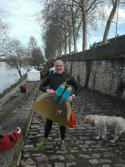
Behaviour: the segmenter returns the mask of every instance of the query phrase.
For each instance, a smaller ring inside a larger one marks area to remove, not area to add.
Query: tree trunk
[[[115,0],[115,4],[114,2],[113,7],[110,14],[108,19],[107,22],[105,30],[103,37],[103,42],[101,43],[106,44],[107,42],[107,40],[109,32],[111,25],[113,19],[116,12],[117,7],[120,1],[121,0]]]
[[[58,36],[57,43],[57,49],[58,53],[57,53],[59,57],[60,55],[60,36],[59,29],[57,29],[57,35],[58,33],[57,38]],[[59,27],[59,22],[58,25]]]
[[[76,53],[76,32],[74,22],[73,25],[73,32],[74,44],[74,53]]]
[[[21,71],[18,67],[17,70],[18,68],[18,72],[20,76],[21,78],[22,76]]]
[[[65,55],[67,55],[67,41],[66,30],[65,33]]]
[[[74,53],[76,53],[76,35],[75,22],[74,18],[73,5],[73,1],[72,3],[72,9],[71,7],[72,13],[72,19],[73,31],[74,45]]]
[[[84,2],[85,4],[84,0],[81,2],[83,3],[82,6],[82,12],[83,26],[83,51],[87,49],[87,20],[85,12],[85,6]]]
[[[70,29],[69,40],[69,55],[71,55],[71,40],[72,38],[71,31]]]
[[[60,38],[60,54],[59,52],[60,55],[58,56],[62,56],[62,42]]]

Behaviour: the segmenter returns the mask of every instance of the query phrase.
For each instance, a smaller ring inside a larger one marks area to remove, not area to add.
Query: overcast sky
[[[25,44],[27,45],[28,40],[29,42],[29,38],[32,34],[34,36],[37,41],[39,46],[41,46],[41,30],[39,25],[38,27],[38,23],[35,20],[35,19],[34,15],[39,11],[42,9],[42,3],[39,2],[39,0],[0,0],[0,9],[4,10],[5,11],[3,21],[6,21],[4,22],[9,23],[10,27],[11,27],[9,35],[11,37],[19,39],[25,46]]]
[[[42,2],[39,2],[39,0],[0,0],[0,9],[5,10],[3,22],[4,21],[10,24],[11,28],[9,35],[10,37],[19,39],[24,45],[27,45],[30,36],[33,35],[37,41],[39,46],[41,47],[42,46],[41,37],[41,30],[39,25],[38,27],[38,23],[35,21],[35,17],[32,15],[34,15],[42,9]],[[119,9],[119,13],[120,19],[118,22],[117,30],[117,34],[122,35],[124,35],[125,33],[125,9],[123,10]],[[91,33],[91,34],[88,38],[88,48],[89,46],[89,45],[95,43],[93,42],[98,42],[102,40],[103,35],[104,31],[104,28],[100,26],[100,30],[99,28],[98,34]],[[116,23],[112,23],[112,24],[108,38],[110,38],[115,37],[116,27]],[[81,40],[78,41],[78,51],[81,51],[82,49],[82,38],[81,36]]]

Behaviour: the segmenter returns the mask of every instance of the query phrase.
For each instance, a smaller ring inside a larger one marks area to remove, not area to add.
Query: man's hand
[[[46,92],[51,95],[54,95],[55,93],[56,92],[52,89],[47,89]]]
[[[65,100],[71,102],[72,102],[73,98],[74,97],[70,96]]]

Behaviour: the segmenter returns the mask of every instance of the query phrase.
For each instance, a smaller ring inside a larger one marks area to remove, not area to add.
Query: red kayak
[[[2,134],[2,136],[0,133],[0,152],[2,152],[12,147],[13,145],[14,147],[14,145],[18,140],[20,137],[22,133],[20,128],[18,127],[16,130],[10,133],[6,134]]]

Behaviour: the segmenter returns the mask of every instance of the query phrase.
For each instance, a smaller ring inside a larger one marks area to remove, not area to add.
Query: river
[[[3,93],[4,90],[8,88],[12,85],[14,84],[19,80],[20,76],[18,73],[17,69],[11,68],[4,62],[0,62],[0,94]],[[23,69],[22,67],[21,72],[23,76],[27,71],[27,69]]]

